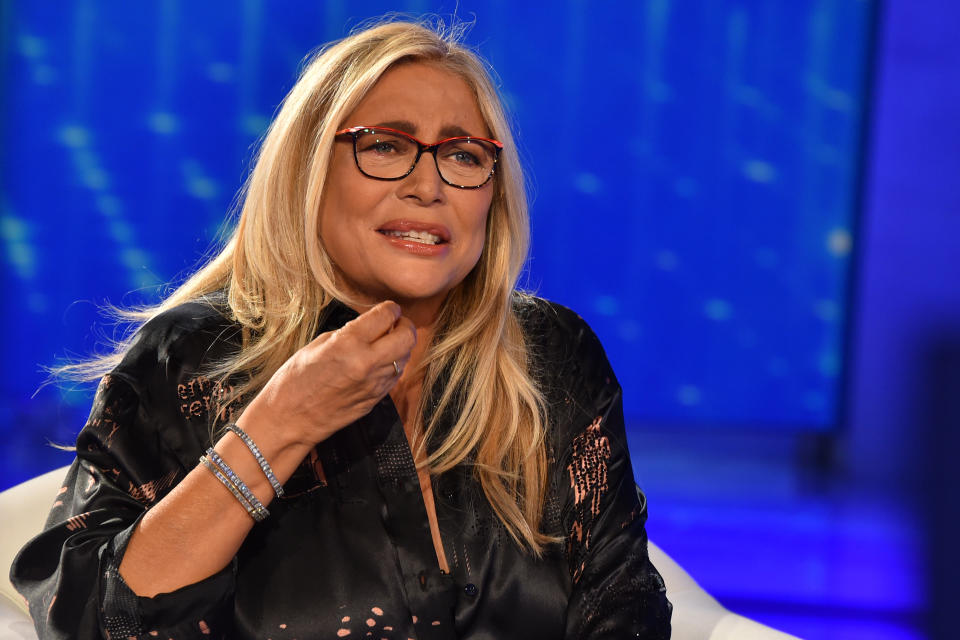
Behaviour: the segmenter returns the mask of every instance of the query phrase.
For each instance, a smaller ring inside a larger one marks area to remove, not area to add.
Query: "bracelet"
[[[252,508],[255,513],[260,515],[259,521],[269,516],[269,512],[242,480],[236,474],[211,446],[206,453],[207,457],[224,473],[243,496]]]
[[[229,481],[239,492],[245,500],[243,503],[252,517],[259,522],[269,516],[269,512],[247,486],[217,453],[212,447],[206,451],[206,455],[209,461],[216,465],[219,469],[229,480]]]
[[[258,522],[262,520],[261,516],[247,501],[237,489],[220,471],[206,456],[201,456],[199,460],[211,473],[213,473],[244,507],[253,518]]]
[[[271,467],[250,436],[237,425],[234,423],[228,423],[225,428],[236,434],[246,445],[263,471],[266,477],[272,486],[277,497],[282,497],[284,493],[281,485],[273,472]]]

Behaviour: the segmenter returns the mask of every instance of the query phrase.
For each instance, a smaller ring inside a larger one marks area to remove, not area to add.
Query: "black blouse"
[[[537,298],[518,296],[516,306],[551,413],[548,440],[551,476],[542,529],[564,539],[537,559],[520,549],[504,531],[466,464],[432,479],[438,523],[450,573],[442,573],[438,565],[416,469],[398,413],[388,395],[369,414],[318,445],[285,485],[285,495],[269,504],[270,517],[253,528],[229,567],[201,582],[151,598],[137,597],[116,571],[132,531],[140,517],[186,476],[210,444],[209,425],[216,415],[231,417],[230,390],[203,376],[206,365],[238,348],[240,328],[225,317],[216,300],[184,304],[151,320],[141,329],[120,365],[100,382],[89,419],[77,439],[77,456],[54,503],[44,531],[22,549],[11,570],[11,581],[29,601],[31,615],[41,638],[271,638],[275,640],[357,638],[423,639],[592,638],[669,638],[671,609],[662,579],[647,557],[645,501],[634,482],[625,436],[620,389],[599,342],[585,322],[570,310]],[[357,315],[336,302],[325,310],[320,331],[334,330]]]

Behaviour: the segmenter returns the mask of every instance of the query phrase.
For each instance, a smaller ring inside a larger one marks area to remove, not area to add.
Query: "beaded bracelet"
[[[236,434],[246,445],[258,463],[274,490],[277,497],[282,497],[284,492],[281,485],[273,472],[271,467],[250,436],[237,425],[234,423],[228,423],[225,428]]]
[[[211,446],[206,452],[207,458],[216,465],[219,469],[239,492],[245,500],[244,504],[247,508],[248,512],[259,522],[269,516],[269,512],[248,487],[216,452]]]
[[[206,468],[218,478],[221,482],[245,508],[251,516],[258,522],[262,521],[263,517],[243,496],[237,489],[206,456],[201,456],[200,461]]]

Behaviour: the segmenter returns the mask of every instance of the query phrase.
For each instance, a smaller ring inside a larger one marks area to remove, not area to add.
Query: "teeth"
[[[382,232],[386,235],[402,238],[425,244],[438,244],[442,241],[440,237],[425,231],[409,231],[387,230]]]

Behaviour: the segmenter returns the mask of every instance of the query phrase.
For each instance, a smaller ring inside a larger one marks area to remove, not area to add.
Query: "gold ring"
[[[396,376],[400,376],[401,374],[401,370],[396,360],[395,362],[395,359],[392,363],[395,370]]]

